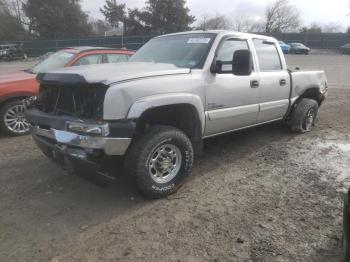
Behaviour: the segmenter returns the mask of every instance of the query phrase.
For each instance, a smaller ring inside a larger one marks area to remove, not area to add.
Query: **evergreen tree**
[[[80,0],[28,0],[23,6],[24,11],[29,21],[29,30],[33,32],[38,36],[42,38],[54,38],[77,37],[90,35],[92,33],[92,29],[88,22],[88,16],[83,12],[80,4]]]

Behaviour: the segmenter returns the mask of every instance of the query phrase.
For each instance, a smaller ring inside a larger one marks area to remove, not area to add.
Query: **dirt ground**
[[[303,135],[291,134],[283,123],[276,123],[206,140],[204,155],[196,160],[192,176],[178,193],[164,200],[146,201],[138,194],[129,180],[121,175],[114,183],[108,183],[93,177],[68,176],[48,161],[38,150],[29,136],[18,138],[0,137],[0,261],[189,261],[245,261],[249,262],[306,261],[324,262],[341,261],[342,215],[342,195],[350,185],[350,56],[330,55],[312,55],[308,56],[287,56],[291,67],[299,66],[305,69],[315,68],[327,70],[331,88],[328,100],[321,110],[318,123],[313,132]],[[0,72],[9,72],[17,66],[0,63]]]

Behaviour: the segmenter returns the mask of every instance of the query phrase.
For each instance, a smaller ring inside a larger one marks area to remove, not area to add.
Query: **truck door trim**
[[[272,110],[278,108],[283,108],[285,107],[287,111],[287,109],[289,105],[289,100],[287,99],[282,99],[284,100],[280,100],[271,102],[260,103],[260,112],[265,111]]]
[[[227,118],[244,115],[248,114],[255,113],[259,112],[259,104],[252,104],[254,105],[241,106],[237,107],[229,108],[222,109],[209,111],[207,113],[210,121],[226,118]]]

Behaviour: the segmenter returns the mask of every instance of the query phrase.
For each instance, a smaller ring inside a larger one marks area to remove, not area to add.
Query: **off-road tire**
[[[144,196],[151,199],[157,199],[166,197],[176,192],[183,184],[186,179],[191,173],[193,163],[194,153],[193,147],[191,142],[187,136],[182,131],[172,127],[156,125],[148,128],[140,135],[135,139],[128,150],[125,160],[125,168],[129,175],[133,176],[137,187]],[[175,177],[170,181],[166,183],[157,183],[152,177],[152,175],[149,170],[149,162],[155,150],[164,145],[173,145],[177,147],[181,153],[181,159],[182,157],[180,168]]]
[[[23,101],[19,100],[13,100],[9,102],[8,102],[1,106],[0,111],[0,132],[8,136],[21,136],[29,134],[30,130],[20,133],[16,133],[7,128],[4,117],[9,108],[16,105],[21,105]]]
[[[311,99],[304,98],[299,101],[294,109],[291,114],[290,121],[289,119],[289,124],[291,131],[298,133],[305,133],[310,131],[312,130],[310,128],[306,128],[305,120],[306,122],[308,115],[311,111],[312,111],[314,115],[312,124],[311,128],[314,126],[317,116],[319,107],[317,102],[315,100]]]

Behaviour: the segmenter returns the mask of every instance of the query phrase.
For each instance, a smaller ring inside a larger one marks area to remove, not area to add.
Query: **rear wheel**
[[[2,108],[0,112],[0,130],[6,134],[7,135],[16,136],[28,134],[30,130],[30,125],[26,120],[24,113],[25,108],[21,100],[15,100],[5,104]]]
[[[176,192],[184,182],[186,178],[190,175],[193,163],[193,147],[188,137],[181,131],[175,128],[166,126],[151,126],[133,142],[126,156],[125,165],[128,173],[134,177],[138,188],[146,197],[156,199],[168,196]]]
[[[318,108],[318,104],[315,100],[303,98],[299,101],[291,115],[291,118],[289,122],[289,125],[292,131],[299,133],[303,133],[310,132],[312,129],[315,123],[317,117],[319,106]]]

